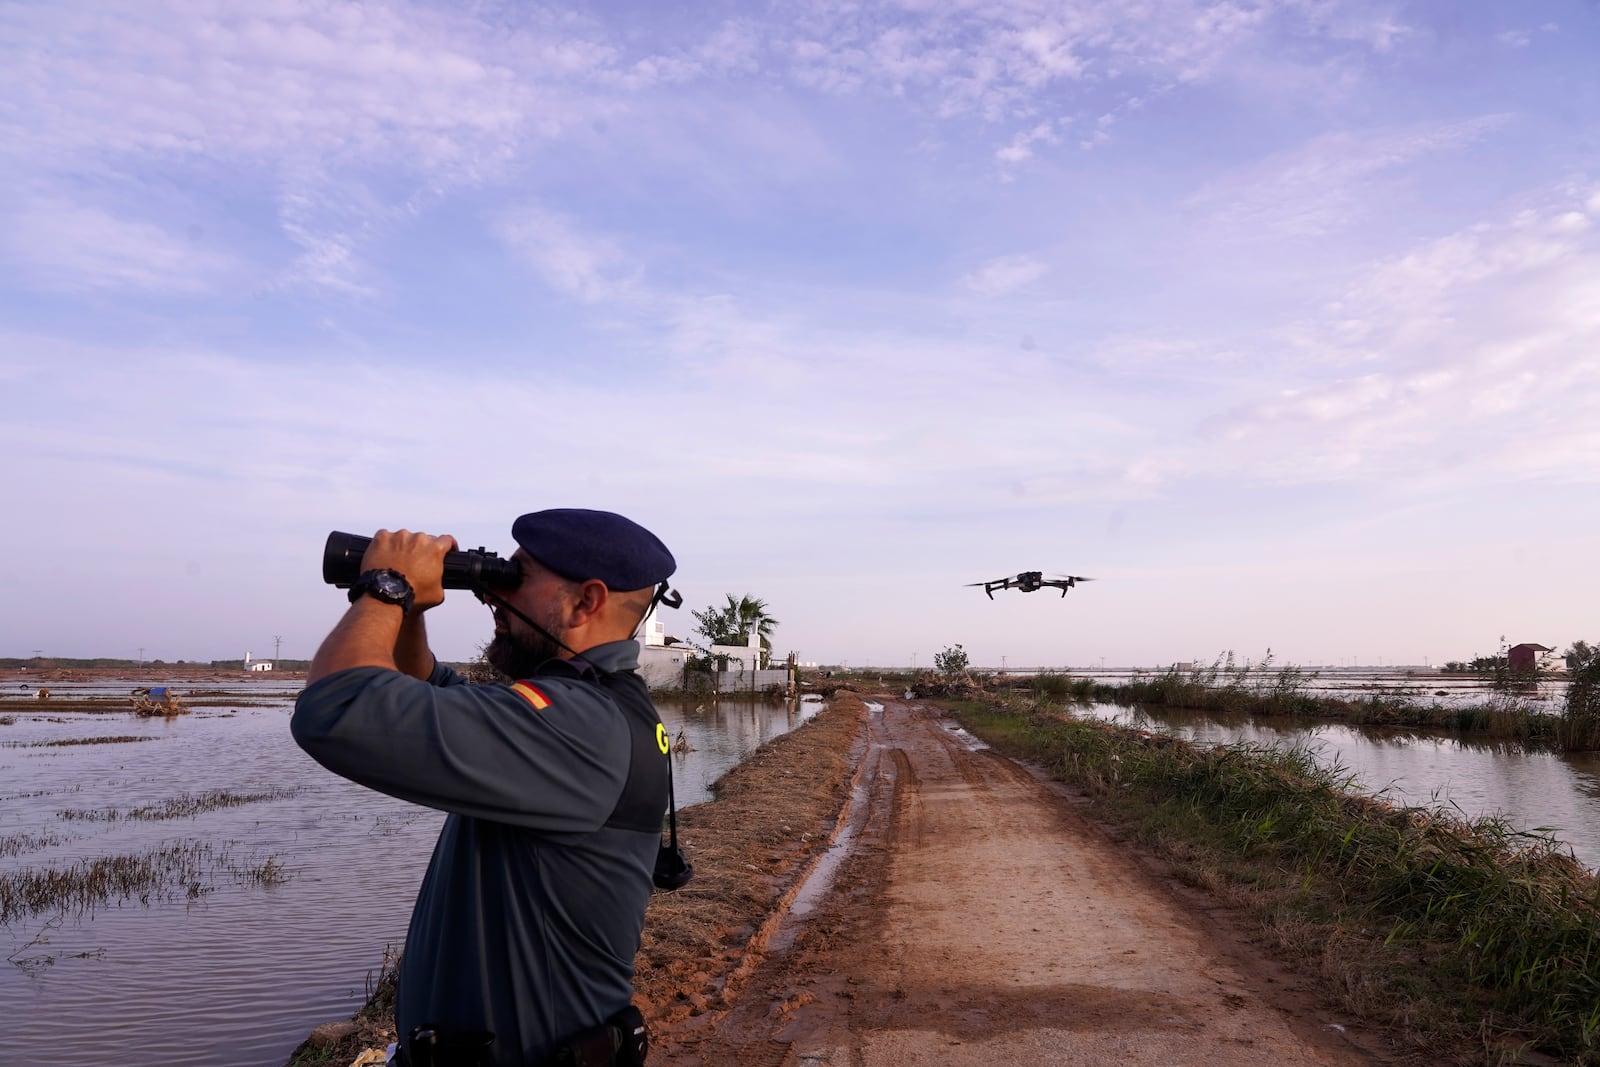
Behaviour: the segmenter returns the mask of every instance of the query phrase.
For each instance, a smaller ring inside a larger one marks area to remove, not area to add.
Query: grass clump
[[[0,857],[15,856],[60,844],[61,839],[53,833],[35,834],[25,832],[21,832],[0,837]]]
[[[117,736],[107,736],[42,740],[23,742],[0,742],[0,747],[22,748],[27,747],[64,747],[121,743],[133,743],[158,740],[158,737],[147,735],[138,736],[132,735],[121,735]]]
[[[60,819],[72,821],[116,821],[124,819],[150,821],[192,817],[206,812],[264,801],[283,799],[294,796],[299,790],[291,787],[272,787],[258,792],[236,792],[228,790],[216,790],[195,794],[185,792],[156,804],[138,806],[124,811],[117,808],[91,809],[61,809],[56,813]]]
[[[1585,642],[1578,642],[1571,655],[1570,672],[1564,712],[1558,730],[1558,740],[1561,747],[1569,751],[1584,751],[1600,749],[1600,648],[1591,647]]]
[[[1600,881],[1545,834],[1518,832],[1500,818],[1469,820],[1447,810],[1397,806],[1353,792],[1353,781],[1338,768],[1319,765],[1307,751],[1243,745],[1203,748],[1172,738],[1047,713],[1017,714],[968,703],[959,710],[963,724],[1002,751],[1045,762],[1057,776],[1085,788],[1098,813],[1169,856],[1181,877],[1247,904],[1284,951],[1316,960],[1324,978],[1351,1010],[1408,1032],[1419,1048],[1471,1044],[1487,1035],[1491,1047],[1533,1046],[1573,1064],[1600,1065]]]
[[[237,884],[263,886],[287,880],[288,872],[276,857],[241,860],[232,855],[231,845],[218,848],[204,842],[184,841],[166,844],[143,853],[81,859],[70,865],[30,868],[0,875],[0,924],[40,912],[85,913],[115,903],[133,900],[148,904],[181,898],[198,899],[216,889],[213,879],[220,872],[226,872]]]

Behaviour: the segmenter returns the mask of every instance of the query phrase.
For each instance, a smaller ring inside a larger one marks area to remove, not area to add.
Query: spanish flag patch
[[[510,687],[520,694],[537,710],[543,710],[549,707],[551,702],[542,691],[526,681],[518,681]]]

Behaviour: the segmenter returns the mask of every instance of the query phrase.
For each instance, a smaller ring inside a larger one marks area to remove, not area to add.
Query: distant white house
[[[269,661],[253,661],[251,653],[247,651],[244,661],[245,668],[250,671],[259,672],[271,671],[273,668],[273,663]]]
[[[688,646],[675,643],[669,645],[658,606],[645,618],[639,638],[641,646],[639,674],[651,689],[676,688],[683,684],[684,669],[688,656],[694,651]]]
[[[652,689],[677,688],[684,685],[686,660],[697,651],[691,646],[668,637],[657,608],[644,621],[640,634],[640,675]],[[759,634],[752,633],[747,645],[712,645],[709,650],[711,657],[726,656],[727,668],[716,675],[718,689],[723,691],[751,689],[788,682],[788,669],[761,670],[769,654],[761,645]]]
[[[764,667],[766,658],[759,634],[753,627],[745,646],[715,644],[710,647],[710,655],[714,658],[725,656],[730,667],[737,663],[739,669],[758,669]]]

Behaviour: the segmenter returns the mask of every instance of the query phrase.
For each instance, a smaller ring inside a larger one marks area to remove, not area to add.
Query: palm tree
[[[761,650],[761,666],[765,666],[771,650],[770,635],[779,622],[769,614],[764,600],[746,595],[738,597],[728,593],[726,606],[719,609],[710,608],[692,613],[699,624],[699,630],[712,645],[748,645],[752,632],[759,636]]]
[[[736,621],[735,628],[739,644],[747,644],[752,630],[760,637],[762,666],[765,667],[771,650],[770,636],[779,622],[768,613],[764,600],[746,595],[737,600],[730,593],[726,611],[731,621]]]

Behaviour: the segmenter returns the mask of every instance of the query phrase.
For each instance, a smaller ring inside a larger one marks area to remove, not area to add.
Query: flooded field
[[[1458,707],[1482,704],[1506,696],[1495,692],[1491,681],[1476,673],[1447,673],[1423,667],[1398,668],[1300,667],[1290,668],[1298,673],[1298,689],[1315,696],[1355,700],[1374,695],[1403,698],[1413,704]],[[1564,700],[1567,682],[1562,674],[1540,678],[1535,685],[1509,694],[1523,706],[1539,711],[1558,712]],[[1072,676],[1118,685],[1155,679],[1163,672],[1137,669],[1071,671]],[[1246,686],[1269,687],[1279,681],[1279,667],[1263,670],[1254,669],[1245,676]],[[1225,676],[1216,684],[1226,684]]]
[[[1522,831],[1545,829],[1570,847],[1577,858],[1591,868],[1600,869],[1600,753],[1525,752],[1501,743],[1455,739],[1411,731],[1229,715],[1211,715],[1167,709],[1139,709],[1110,704],[1092,704],[1076,710],[1080,714],[1173,735],[1204,744],[1243,742],[1277,746],[1303,745],[1325,764],[1342,766],[1364,790],[1402,804],[1451,807],[1469,818],[1501,814]]]
[[[130,713],[60,713],[18,694],[1,699],[0,784],[0,953],[0,1000],[9,1008],[4,1062],[47,1066],[110,1062],[277,1067],[314,1024],[349,1015],[363,998],[366,975],[379,966],[386,945],[398,945],[442,816],[357,787],[319,768],[293,744],[287,727],[298,679],[178,685],[193,713],[169,719],[136,717]],[[767,740],[799,724],[822,707],[820,702],[769,705],[707,700],[688,704],[661,702],[662,720],[693,749],[674,758],[678,802],[684,807],[709,797],[709,783]],[[52,684],[52,699],[128,695],[134,683],[114,680],[90,685]],[[26,890],[49,875],[52,901],[66,882],[89,886],[82,895],[40,909]]]

